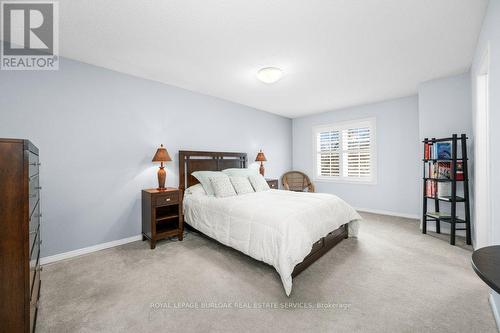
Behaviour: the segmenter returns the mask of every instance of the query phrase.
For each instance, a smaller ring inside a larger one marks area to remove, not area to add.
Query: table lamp
[[[158,181],[159,185],[157,189],[160,191],[165,190],[166,175],[166,171],[164,169],[163,162],[167,162],[172,160],[171,159],[166,148],[164,148],[162,144],[161,144],[160,148],[158,148],[152,160],[152,162],[159,162],[161,163],[158,171]]]
[[[265,169],[264,168],[263,162],[268,160],[267,159],[261,149],[259,153],[258,153],[256,158],[255,161],[260,162],[260,166],[259,171],[262,176],[264,176]]]

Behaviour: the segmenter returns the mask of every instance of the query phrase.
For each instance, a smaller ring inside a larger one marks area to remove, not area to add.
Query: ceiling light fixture
[[[283,75],[283,71],[279,68],[275,67],[267,67],[259,70],[257,74],[257,78],[261,81],[269,84],[274,83],[281,79]]]

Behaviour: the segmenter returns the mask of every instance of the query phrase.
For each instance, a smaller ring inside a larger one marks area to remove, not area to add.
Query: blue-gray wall
[[[454,133],[460,134],[465,133],[471,136],[472,128],[471,97],[470,72],[464,74],[428,81],[420,84],[418,89],[419,101],[419,115],[420,139],[427,137],[447,137]]]
[[[247,152],[251,161],[261,147],[267,156],[266,176],[278,176],[291,168],[291,120],[230,102],[126,75],[78,62],[63,59],[59,71],[49,72],[0,72],[0,137],[29,138],[40,148],[42,166],[41,170],[43,223],[42,230],[43,243],[42,256],[48,256],[140,234],[140,190],[157,186],[156,174],[157,166],[150,161],[158,145],[163,142],[175,161],[167,163],[167,182],[169,186],[178,186],[177,150],[197,150],[236,151]]]
[[[314,126],[343,121],[372,117],[376,117],[377,149],[377,169],[378,177],[377,184],[371,185],[319,181],[315,180],[315,184],[318,191],[336,194],[355,207],[377,211],[384,211],[399,214],[409,215],[417,217],[420,213],[420,202],[419,191],[421,183],[419,149],[418,110],[418,96],[412,96],[383,102],[339,110],[293,119],[293,169],[301,170],[313,177],[314,173],[312,131]]]
[[[487,11],[478,42],[471,70],[471,75],[475,76],[486,49],[489,44],[490,60],[489,82],[490,138],[490,168],[491,172],[490,176],[491,202],[492,237],[491,237],[493,244],[500,244],[500,173],[497,171],[500,170],[500,131],[496,130],[500,127],[500,25],[500,0],[490,0]],[[492,294],[496,310],[500,309],[500,295],[492,291]],[[475,84],[473,79],[472,91],[474,95]],[[496,312],[497,319],[499,314]],[[473,107],[473,115],[475,111]]]

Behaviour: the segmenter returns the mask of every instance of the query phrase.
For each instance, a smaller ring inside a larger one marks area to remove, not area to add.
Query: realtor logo
[[[58,3],[53,1],[38,1],[34,2],[12,1],[1,1],[1,48],[0,69],[5,70],[58,70]]]

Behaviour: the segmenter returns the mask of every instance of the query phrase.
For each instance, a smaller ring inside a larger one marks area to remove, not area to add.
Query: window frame
[[[376,118],[374,117],[345,121],[341,121],[323,125],[314,126],[312,129],[313,163],[313,177],[316,182],[328,182],[371,185],[376,185],[378,180],[377,169],[377,145],[376,122]],[[339,176],[322,176],[318,174],[318,151],[317,136],[320,132],[329,131],[340,131],[340,146],[339,163],[340,171],[342,174],[343,154],[345,150],[342,139],[342,130],[358,127],[370,127],[370,151],[371,161],[370,166],[371,177],[367,179]]]

